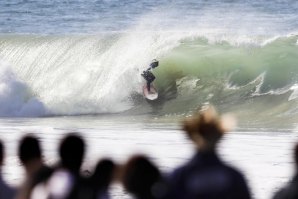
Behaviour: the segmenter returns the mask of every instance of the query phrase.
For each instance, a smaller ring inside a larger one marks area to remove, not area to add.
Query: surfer
[[[150,91],[150,87],[151,83],[155,80],[155,76],[154,75],[151,71],[153,69],[157,67],[158,67],[159,63],[159,61],[155,59],[153,59],[148,69],[142,72],[144,73],[140,74],[143,76],[147,83],[147,89],[149,93]]]

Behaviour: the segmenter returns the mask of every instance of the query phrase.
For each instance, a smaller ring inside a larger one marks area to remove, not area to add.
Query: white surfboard
[[[158,98],[158,93],[156,89],[155,89],[153,85],[150,86],[150,92],[148,92],[147,85],[144,85],[143,88],[143,93],[145,98],[149,100],[154,100]]]

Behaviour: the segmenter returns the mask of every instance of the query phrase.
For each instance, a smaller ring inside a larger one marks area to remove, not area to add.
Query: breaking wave
[[[212,103],[224,111],[232,111],[245,118],[252,118],[256,120],[268,121],[272,118],[290,118],[295,119],[298,115],[297,105],[298,93],[298,36],[294,34],[285,36],[266,37],[262,36],[221,36],[209,34],[199,34],[195,32],[167,31],[143,31],[138,32],[104,33],[98,35],[68,36],[24,36],[18,35],[0,36],[0,116],[12,117],[17,116],[43,116],[93,114],[112,113],[137,114],[155,113],[159,115],[185,114],[207,103]],[[159,91],[160,97],[156,102],[148,102],[143,98],[141,89],[144,82],[140,75],[154,57],[160,60],[160,66],[153,71],[156,76],[155,85]]]

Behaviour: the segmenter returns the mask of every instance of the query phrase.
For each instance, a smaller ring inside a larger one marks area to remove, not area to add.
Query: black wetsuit
[[[150,93],[150,87],[151,83],[155,80],[155,76],[153,74],[150,70],[151,69],[147,69],[149,70],[143,71],[142,75],[147,82],[147,88]]]
[[[147,70],[143,71],[143,73],[141,74],[147,82],[147,89],[149,93],[150,91],[150,87],[151,83],[155,80],[155,76],[154,75],[150,70],[157,67],[159,64],[159,62],[157,61],[155,61],[151,63],[149,68]]]

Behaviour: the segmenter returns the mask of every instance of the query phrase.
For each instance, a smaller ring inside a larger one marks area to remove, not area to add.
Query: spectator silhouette
[[[17,195],[17,199],[24,199],[29,198],[32,188],[41,181],[43,176],[44,177],[49,171],[50,173],[50,169],[43,164],[42,156],[42,152],[40,146],[39,140],[35,137],[32,135],[25,135],[20,141],[18,151],[18,156],[21,162],[24,167],[26,176],[23,185],[21,186]]]
[[[91,191],[93,195],[92,196],[93,199],[108,199],[110,198],[108,192],[109,185],[110,185],[113,179],[115,165],[113,161],[109,159],[103,159],[99,161],[96,166],[93,174],[90,178],[89,187],[90,187],[92,191]]]
[[[72,134],[67,135],[62,141],[59,148],[59,153],[61,161],[61,167],[67,170],[74,175],[79,175],[80,170],[84,156],[85,150],[85,144],[82,138],[78,135],[74,133],[70,133]]]
[[[31,197],[31,199],[76,199],[80,198],[81,187],[83,180],[80,174],[80,169],[83,159],[85,151],[85,144],[82,138],[78,134],[74,133],[71,133],[62,139],[59,147],[59,151],[60,161],[58,165],[52,173],[43,181],[36,186],[33,190]]]
[[[61,142],[59,148],[60,163],[59,165],[51,176],[47,181],[38,187],[34,193],[34,197],[31,197],[37,199],[41,198],[62,199],[75,199],[80,198],[79,194],[81,190],[81,185],[83,180],[80,174],[80,170],[84,155],[85,151],[85,143],[79,135],[75,133],[69,133]]]
[[[1,140],[0,141],[0,199],[13,199],[15,195],[15,190],[11,187],[5,183],[2,177],[2,171],[1,171],[3,163],[4,163],[4,147]]]
[[[170,176],[168,180],[168,192],[165,198],[172,199],[198,199],[196,198],[205,199],[247,199],[251,198],[250,193],[245,180],[241,173],[224,163],[218,156],[216,152],[216,148],[217,144],[227,130],[226,124],[217,114],[213,107],[207,107],[206,109],[199,112],[193,116],[185,120],[183,124],[183,128],[189,138],[195,145],[197,149],[195,154],[189,162],[174,171]]]
[[[160,172],[156,166],[149,161],[147,157],[141,155],[137,155],[130,158],[126,164],[124,168],[123,175],[122,179],[124,188],[138,199],[150,199],[161,198],[162,194],[164,193],[163,188],[164,188],[163,183],[162,176]]]
[[[273,198],[274,199],[297,199],[298,197],[298,144],[296,144],[294,151],[294,155],[296,172],[294,177],[293,178],[287,185],[277,192]]]

